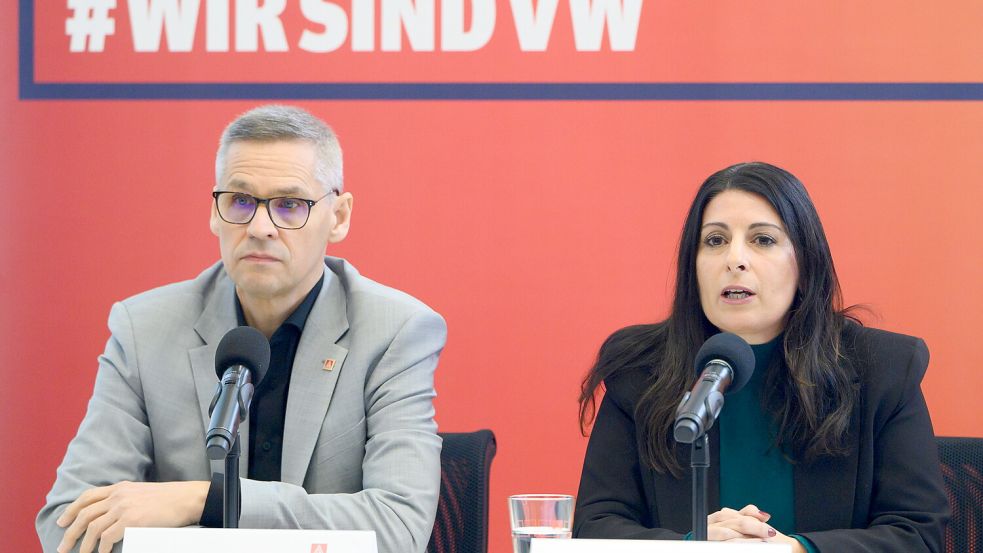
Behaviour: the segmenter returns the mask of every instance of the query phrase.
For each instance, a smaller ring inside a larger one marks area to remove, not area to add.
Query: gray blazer
[[[441,439],[435,434],[433,374],[446,338],[446,324],[438,314],[410,296],[367,279],[342,259],[327,257],[324,284],[305,325],[292,369],[283,438],[282,483],[241,479],[241,528],[276,528],[364,529],[376,531],[380,553],[424,552],[435,516],[439,488]],[[223,461],[209,462],[204,446],[209,404],[216,389],[215,350],[224,334],[237,325],[233,284],[219,262],[191,280],[151,290],[113,305],[109,318],[110,338],[100,361],[94,391],[76,437],[71,442],[35,525],[45,551],[54,551],[64,533],[54,522],[66,506],[88,488],[124,481],[178,481],[209,480],[213,472],[224,472]],[[242,447],[241,474],[246,474],[248,448]],[[248,423],[240,426],[241,441],[248,444]]]

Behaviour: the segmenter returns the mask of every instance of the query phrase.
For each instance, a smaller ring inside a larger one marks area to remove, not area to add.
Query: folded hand
[[[63,539],[57,549],[58,553],[68,553],[81,537],[80,553],[91,553],[98,543],[98,553],[110,553],[114,544],[122,540],[125,527],[181,527],[197,523],[200,519],[210,482],[178,482],[154,483],[125,481],[108,486],[92,488],[82,493],[73,503],[69,504],[57,521],[58,525],[66,528]]]
[[[806,553],[804,548],[799,541],[776,530],[766,523],[772,516],[753,505],[747,505],[739,511],[725,508],[708,516],[708,541],[754,542],[786,543],[791,545],[793,553]]]

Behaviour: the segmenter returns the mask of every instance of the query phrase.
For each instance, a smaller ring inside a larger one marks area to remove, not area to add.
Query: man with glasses
[[[416,299],[363,277],[343,259],[323,256],[327,247],[344,239],[349,230],[353,197],[342,189],[342,156],[336,137],[323,122],[299,108],[266,105],[242,115],[223,132],[218,152],[210,227],[219,240],[221,260],[193,280],[156,289],[115,304],[108,319],[112,335],[100,362],[94,393],[77,436],[72,441],[36,524],[45,551],[110,551],[128,526],[222,526],[222,462],[207,460],[204,435],[210,402],[216,388],[215,349],[226,332],[239,325],[251,325],[270,339],[270,367],[257,385],[248,422],[241,425],[242,461],[240,528],[374,529],[381,553],[424,552],[435,515],[440,479],[440,442],[433,417],[433,374],[447,334],[443,319]]]

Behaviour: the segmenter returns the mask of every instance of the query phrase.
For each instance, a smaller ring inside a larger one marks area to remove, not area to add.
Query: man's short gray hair
[[[316,156],[314,175],[326,192],[336,188],[340,193],[343,188],[343,164],[341,147],[335,134],[327,124],[307,111],[298,107],[281,105],[265,105],[253,109],[241,115],[228,125],[221,136],[215,164],[216,176],[216,183],[221,182],[227,151],[231,143],[247,141],[270,142],[296,140],[308,141],[315,146]]]

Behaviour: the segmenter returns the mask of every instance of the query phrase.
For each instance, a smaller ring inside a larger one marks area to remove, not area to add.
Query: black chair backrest
[[[428,553],[486,553],[488,538],[488,499],[491,462],[496,452],[495,436],[489,429],[467,433],[439,433],[443,440],[441,459],[441,485],[437,513],[432,535],[427,549]]]
[[[945,531],[945,552],[950,553],[983,553],[983,438],[937,437],[941,466],[952,513],[952,517]]]

